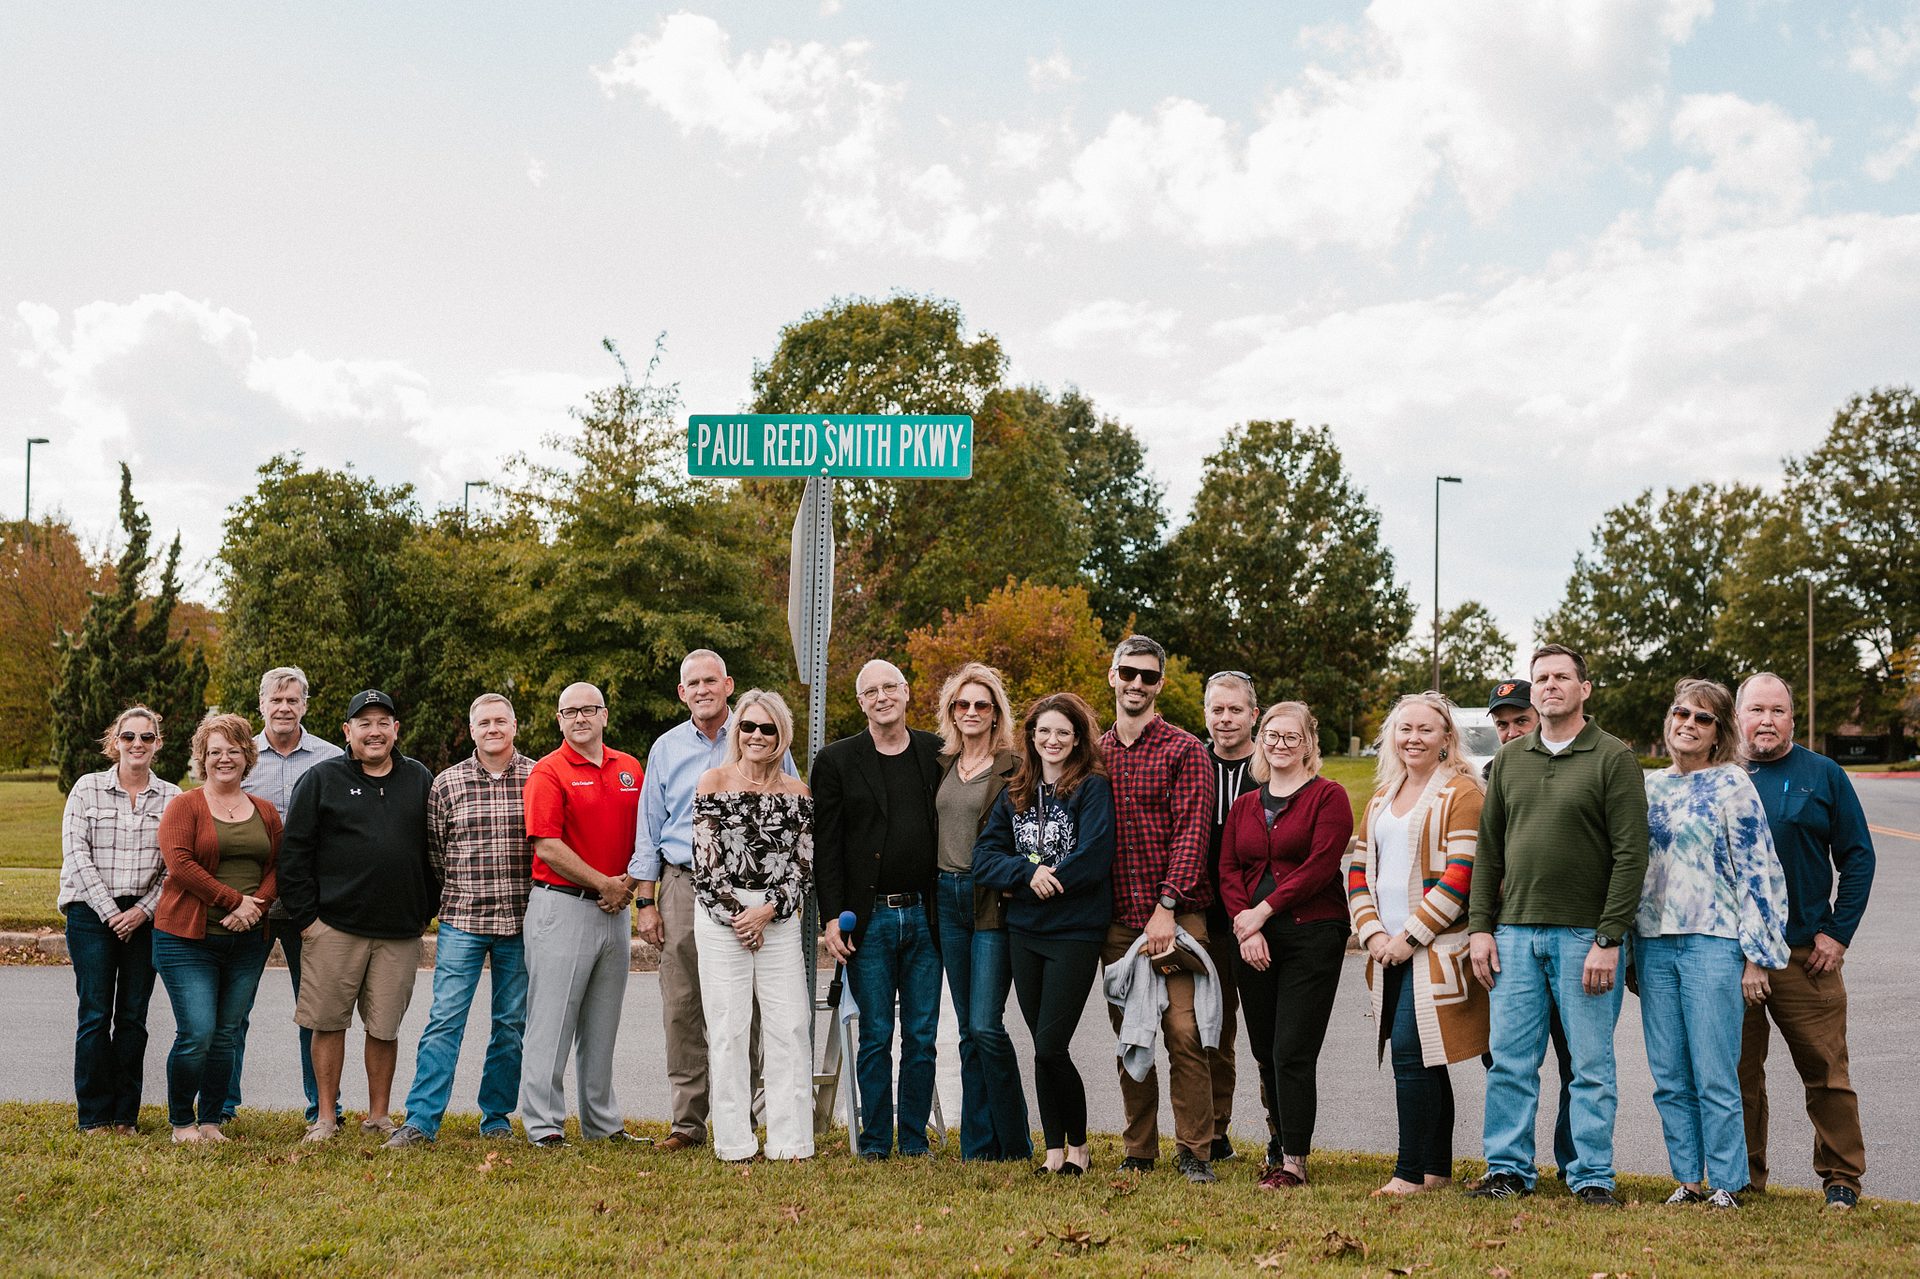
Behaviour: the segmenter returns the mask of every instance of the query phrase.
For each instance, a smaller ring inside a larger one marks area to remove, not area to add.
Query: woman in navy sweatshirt
[[[1112,789],[1099,764],[1100,728],[1089,705],[1073,693],[1057,693],[1036,700],[1021,725],[1022,752],[1015,775],[995,804],[973,851],[975,884],[1011,892],[1006,919],[1016,995],[1033,1039],[1035,1085],[1047,1153],[1036,1174],[1083,1175],[1091,1162],[1086,1147],[1087,1108],[1083,1083],[1070,1055],[1071,1043],[1098,969],[1100,949],[1111,917],[1110,869],[1116,843]]]

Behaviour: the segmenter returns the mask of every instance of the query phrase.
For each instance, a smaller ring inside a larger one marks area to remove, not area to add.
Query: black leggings
[[[1046,1149],[1086,1144],[1087,1108],[1084,1084],[1071,1058],[1071,1044],[1098,970],[1101,939],[1079,940],[1042,937],[1009,930],[1012,977],[1018,1002],[1034,1043],[1034,1081]]]
[[[1239,988],[1250,1045],[1259,1068],[1268,1101],[1270,1128],[1279,1134],[1280,1151],[1268,1150],[1271,1162],[1283,1154],[1304,1159],[1310,1150],[1317,1109],[1317,1059],[1330,1021],[1350,928],[1345,920],[1299,924],[1275,917],[1262,929],[1271,959],[1266,971],[1256,971],[1242,959],[1237,964]]]

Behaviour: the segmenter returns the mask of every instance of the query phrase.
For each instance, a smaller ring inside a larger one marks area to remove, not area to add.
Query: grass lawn
[[[0,868],[0,931],[30,931],[42,927],[64,929],[64,920],[54,905],[58,892],[59,874],[57,865],[51,869]]]
[[[1391,1171],[1386,1157],[1316,1155],[1313,1187],[1297,1192],[1260,1192],[1245,1160],[1223,1165],[1220,1185],[1191,1188],[1167,1166],[1145,1177],[1117,1174],[1115,1141],[1095,1139],[1095,1174],[1079,1181],[1033,1178],[1025,1165],[962,1165],[952,1157],[861,1165],[846,1159],[843,1134],[808,1165],[722,1165],[704,1151],[670,1155],[635,1146],[536,1151],[522,1144],[479,1141],[472,1117],[451,1120],[435,1147],[389,1155],[355,1128],[319,1150],[295,1145],[302,1126],[291,1114],[244,1114],[226,1147],[171,1147],[159,1108],[148,1107],[143,1138],[82,1137],[71,1129],[71,1107],[0,1103],[0,1153],[10,1174],[0,1242],[9,1275],[156,1272],[179,1274],[827,1273],[940,1275],[974,1273],[1592,1275],[1912,1274],[1920,1264],[1920,1205],[1865,1205],[1851,1214],[1827,1213],[1809,1192],[1769,1193],[1736,1214],[1660,1207],[1667,1183],[1628,1178],[1629,1208],[1610,1212],[1581,1207],[1558,1189],[1521,1202],[1479,1203],[1450,1191],[1399,1203],[1366,1197]]]
[[[36,778],[32,780],[0,780],[0,868],[19,867],[41,867],[58,869],[61,861],[61,819],[65,801],[54,780]]]

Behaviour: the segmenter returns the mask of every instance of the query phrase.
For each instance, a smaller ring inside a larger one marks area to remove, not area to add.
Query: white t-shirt
[[[1409,841],[1411,810],[1407,816],[1393,816],[1390,803],[1379,810],[1371,833],[1376,857],[1376,880],[1375,903],[1381,924],[1393,935],[1400,933],[1406,924],[1411,908],[1409,887],[1412,871],[1412,854]]]
[[[1555,741],[1548,738],[1543,729],[1540,738],[1541,745],[1551,754],[1556,755],[1564,752],[1576,738],[1570,738],[1563,741]]]

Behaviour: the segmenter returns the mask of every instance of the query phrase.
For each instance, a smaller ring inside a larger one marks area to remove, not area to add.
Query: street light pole
[[[38,444],[47,444],[51,442],[45,437],[29,437],[26,442],[26,464],[24,506],[23,524],[31,526],[31,472],[33,447]]]
[[[463,530],[470,522],[470,503],[471,491],[475,488],[490,488],[490,482],[485,480],[465,482],[463,490]]]
[[[1439,632],[1440,624],[1439,589],[1440,532],[1440,493],[1442,483],[1460,484],[1463,480],[1456,476],[1435,476],[1434,565],[1432,631],[1432,691],[1440,692]]]
[[[1807,747],[1809,751],[1815,750],[1814,634],[1814,579],[1810,573],[1807,580],[1807,694],[1808,698]]]

